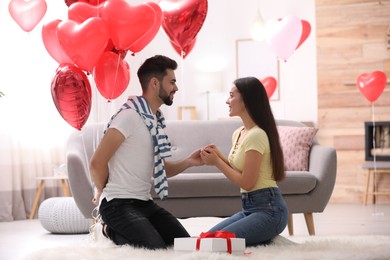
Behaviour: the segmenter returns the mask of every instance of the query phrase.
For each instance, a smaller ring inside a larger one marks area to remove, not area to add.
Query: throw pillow
[[[280,126],[278,126],[279,135],[284,157],[285,170],[290,171],[308,171],[309,154],[313,141],[313,139],[316,134],[318,130],[317,128],[309,127]]]

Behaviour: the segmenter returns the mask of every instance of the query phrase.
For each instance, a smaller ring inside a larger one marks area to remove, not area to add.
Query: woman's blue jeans
[[[106,232],[107,236],[117,245],[129,244],[138,247],[143,247],[151,249],[155,249],[166,248],[174,244],[174,238],[179,237],[190,237],[188,233],[178,220],[170,213],[153,202],[152,200],[146,201],[134,199],[114,199],[108,202],[103,198],[99,209],[103,222],[107,225]]]
[[[224,220],[212,228],[209,232],[214,232],[218,230],[223,230],[235,233],[237,238],[245,238],[246,242],[246,246],[254,246],[268,243],[285,229],[288,221],[288,210],[285,202],[280,192],[279,188],[266,188],[247,193],[242,193],[242,202],[243,210]]]

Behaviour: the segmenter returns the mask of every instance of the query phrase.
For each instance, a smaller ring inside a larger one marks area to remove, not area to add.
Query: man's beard
[[[165,105],[171,106],[173,104],[173,100],[169,98],[171,97],[170,96],[161,86],[159,93],[159,97],[161,98]]]

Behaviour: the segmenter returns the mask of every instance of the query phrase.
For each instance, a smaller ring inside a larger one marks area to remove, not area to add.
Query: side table
[[[44,187],[44,184],[46,180],[60,180],[62,188],[63,194],[66,197],[70,196],[69,192],[69,188],[68,177],[67,175],[53,175],[55,176],[37,177],[35,178],[40,181],[34,200],[31,212],[29,218],[29,219],[33,219],[37,210],[40,196],[42,191]]]
[[[370,161],[371,162],[367,162],[363,163],[362,168],[368,170],[367,180],[366,183],[364,201],[364,205],[367,205],[368,194],[372,194],[373,196],[373,204],[377,203],[376,202],[376,196],[379,195],[390,195],[390,190],[380,191],[379,192],[376,188],[376,183],[375,174],[388,173],[390,173],[390,161],[376,161],[375,163]],[[372,183],[372,192],[369,192],[369,190],[371,175],[373,180]]]

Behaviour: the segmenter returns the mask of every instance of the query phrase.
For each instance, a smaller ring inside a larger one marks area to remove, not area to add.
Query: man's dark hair
[[[154,56],[149,58],[142,64],[138,70],[137,74],[143,91],[145,91],[151,78],[156,77],[159,81],[163,81],[162,80],[167,73],[167,69],[176,70],[178,65],[176,61],[162,55],[156,55]]]

